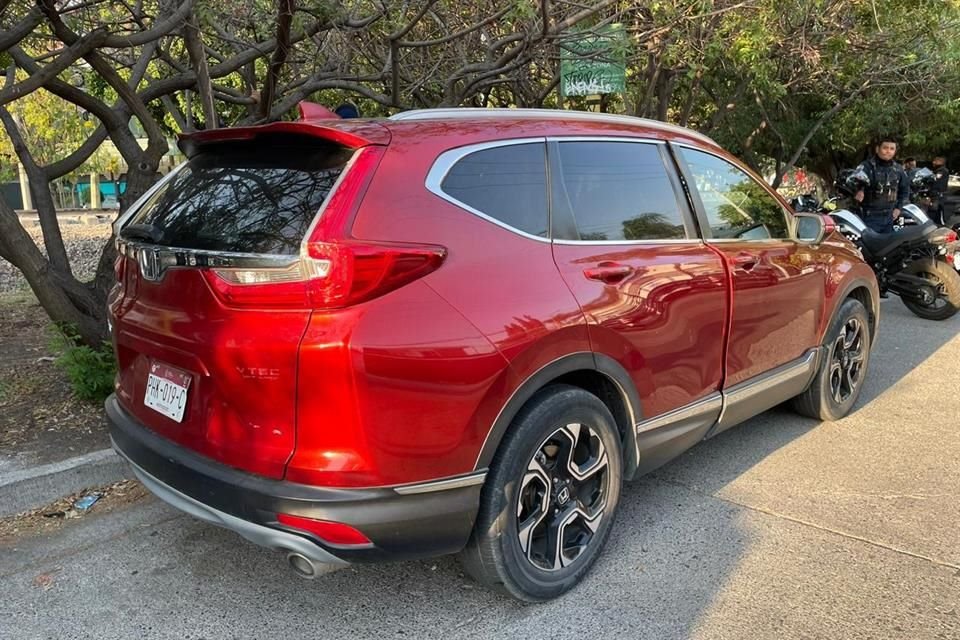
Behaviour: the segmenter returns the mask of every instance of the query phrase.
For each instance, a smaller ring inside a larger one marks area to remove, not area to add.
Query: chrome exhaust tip
[[[296,574],[302,578],[311,580],[317,577],[318,573],[318,568],[314,562],[302,554],[295,552],[289,552],[287,555],[287,560],[291,568]]]

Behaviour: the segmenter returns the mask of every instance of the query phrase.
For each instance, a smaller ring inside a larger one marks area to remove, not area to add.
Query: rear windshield
[[[192,249],[249,253],[296,254],[307,230],[352,154],[351,150],[312,139],[276,137],[252,141],[224,143],[202,149],[132,217],[121,233],[124,238],[145,240],[164,246]]]

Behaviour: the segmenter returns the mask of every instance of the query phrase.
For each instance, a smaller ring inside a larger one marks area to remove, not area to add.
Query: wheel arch
[[[506,433],[519,411],[541,390],[553,384],[565,384],[581,388],[599,398],[611,411],[621,436],[624,460],[624,479],[632,478],[638,466],[638,457],[635,426],[641,419],[641,407],[638,391],[626,370],[614,360],[605,355],[588,352],[581,352],[561,357],[543,366],[522,382],[514,391],[492,425],[478,456],[475,469],[484,469],[490,465]]]

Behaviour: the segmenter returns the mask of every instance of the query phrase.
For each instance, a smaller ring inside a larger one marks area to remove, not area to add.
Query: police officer
[[[893,223],[900,215],[901,208],[909,202],[910,188],[908,178],[902,167],[893,160],[897,151],[897,142],[890,137],[883,137],[875,148],[875,155],[857,167],[869,177],[869,185],[855,194],[854,199],[862,205],[861,216],[867,226],[877,232],[888,233],[893,232]]]
[[[932,186],[932,190],[934,193],[935,202],[929,212],[932,219],[938,224],[945,224],[945,213],[943,203],[944,196],[948,190],[949,176],[949,171],[946,166],[944,157],[938,156],[933,159],[932,163],[935,180]]]

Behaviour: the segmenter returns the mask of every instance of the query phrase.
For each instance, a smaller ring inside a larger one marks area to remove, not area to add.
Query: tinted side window
[[[681,211],[657,145],[643,143],[585,141],[581,142],[562,142],[558,145],[562,182],[557,188],[555,206],[569,209],[579,233],[579,239],[583,241],[681,239],[686,237]]]
[[[713,238],[731,238],[748,240],[761,239],[789,239],[786,214],[780,203],[756,181],[737,167],[722,159],[709,154],[682,147],[678,150],[688,166],[705,209]]]
[[[460,160],[449,170],[440,187],[448,195],[466,205],[509,226],[537,236],[547,237],[548,216],[547,208],[545,149],[543,143],[524,143],[475,151]]]

